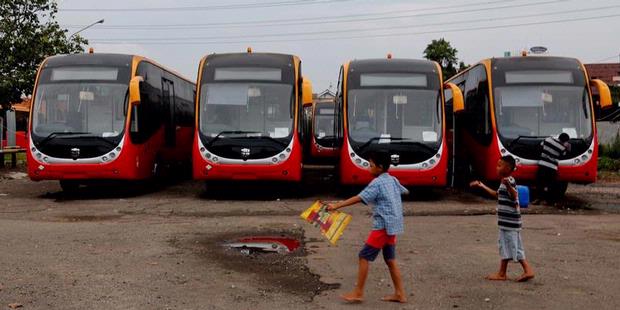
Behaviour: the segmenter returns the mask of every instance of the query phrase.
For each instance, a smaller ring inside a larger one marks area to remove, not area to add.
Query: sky
[[[219,0],[178,0],[172,1],[150,0],[60,0],[57,21],[71,33],[102,18],[106,21],[81,32],[96,52],[136,54],[148,57],[179,72],[190,79],[195,80],[199,62],[204,55],[212,53],[243,52],[250,45],[254,52],[273,52],[299,55],[302,61],[303,74],[312,80],[315,92],[319,92],[331,86],[335,88],[340,66],[347,60],[384,57],[391,52],[395,58],[423,58],[423,51],[433,39],[446,38],[458,51],[458,58],[468,64],[473,64],[484,58],[503,56],[505,51],[517,52],[535,46],[547,46],[550,55],[577,57],[584,63],[603,62],[618,62],[620,51],[620,0],[449,0],[441,1],[419,0]]]

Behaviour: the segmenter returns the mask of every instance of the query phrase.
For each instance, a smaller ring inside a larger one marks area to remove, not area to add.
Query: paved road
[[[362,206],[350,207],[354,220],[336,248],[327,245],[315,228],[303,223],[297,216],[317,196],[330,196],[325,193],[307,193],[300,198],[293,197],[286,191],[272,193],[237,191],[230,193],[205,194],[201,183],[187,182],[139,192],[115,187],[90,189],[77,196],[64,196],[55,182],[32,183],[16,174],[14,180],[0,177],[0,310],[12,303],[23,303],[23,309],[232,309],[348,309],[337,296],[354,286],[357,254],[370,226],[369,210]],[[411,300],[407,305],[385,304],[377,300],[392,289],[386,266],[379,260],[372,265],[365,302],[355,308],[418,309],[511,309],[515,308],[564,309],[620,309],[620,270],[617,266],[620,241],[620,216],[614,206],[619,202],[620,184],[613,183],[594,187],[572,187],[565,208],[536,207],[524,216],[525,229],[523,235],[527,254],[538,276],[530,283],[493,283],[483,280],[484,275],[497,269],[496,227],[492,201],[467,194],[438,191],[423,193],[405,203],[406,234],[399,238],[397,253]],[[291,255],[261,254],[247,256],[223,249],[222,243],[241,235],[287,235],[301,239],[305,247]],[[520,269],[511,264],[510,275],[514,278]]]

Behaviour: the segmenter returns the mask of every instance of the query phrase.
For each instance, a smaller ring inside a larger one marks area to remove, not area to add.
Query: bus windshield
[[[349,134],[351,140],[360,143],[366,143],[376,138],[378,143],[386,143],[397,140],[403,142],[438,143],[441,138],[442,112],[440,91],[431,89],[393,89],[370,88],[366,89],[354,89],[349,91],[347,111]]]
[[[33,133],[38,136],[46,137],[52,133],[62,132],[67,133],[72,132],[90,134],[102,137],[115,137],[120,135],[124,128],[127,102],[128,85],[109,82],[83,82],[75,80],[57,83],[42,84],[38,85],[33,108]]]
[[[504,137],[513,139],[522,136],[534,136],[539,137],[556,136],[562,133],[566,133],[573,139],[586,139],[592,136],[592,125],[589,94],[585,86],[569,85],[526,85],[508,85],[495,88],[495,110],[499,134]]]
[[[293,88],[292,84],[276,83],[246,82],[218,82],[203,84],[201,89],[200,108],[200,131],[209,136],[214,137],[223,132],[251,132],[258,135],[273,138],[285,138],[292,135],[294,98]]]
[[[317,139],[330,138],[334,138],[334,122],[335,112],[333,102],[328,104],[317,104],[317,106],[314,117],[314,134]]]

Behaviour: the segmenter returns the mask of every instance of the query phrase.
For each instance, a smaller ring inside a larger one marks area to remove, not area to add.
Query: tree
[[[468,67],[468,65],[466,65],[462,62],[458,63],[457,53],[458,53],[457,49],[452,47],[449,41],[447,41],[443,38],[438,40],[434,40],[428,45],[424,51],[424,58],[435,61],[439,63],[442,68],[444,79],[448,79],[461,70]],[[459,67],[457,72],[457,63]]]
[[[0,108],[9,109],[12,103],[21,101],[22,96],[31,94],[34,84],[37,68],[46,57],[50,55],[75,53],[84,51],[83,45],[89,43],[82,36],[67,37],[67,29],[62,29],[55,19],[58,9],[55,0],[0,0]]]

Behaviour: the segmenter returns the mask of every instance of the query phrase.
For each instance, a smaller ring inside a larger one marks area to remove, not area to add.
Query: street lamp
[[[69,40],[79,33],[97,24],[102,24],[104,23],[104,19],[102,19],[95,22],[84,27],[70,35],[68,39]]]

